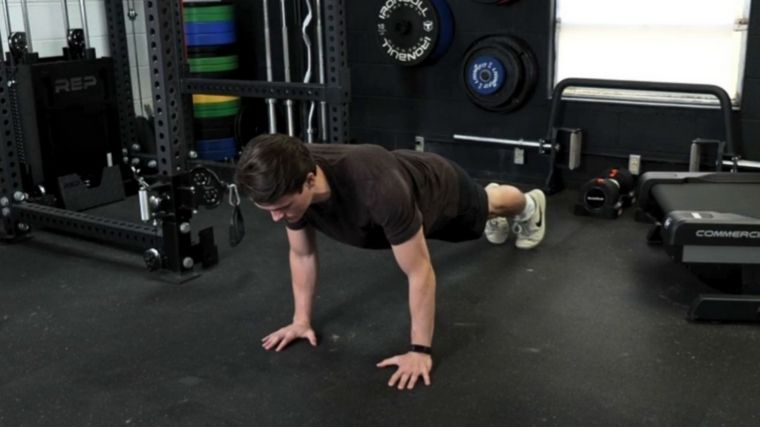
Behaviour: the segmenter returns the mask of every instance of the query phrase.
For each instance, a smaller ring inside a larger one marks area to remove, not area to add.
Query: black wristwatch
[[[414,352],[426,354],[432,356],[432,352],[431,347],[420,345],[412,344],[411,347],[411,351]]]

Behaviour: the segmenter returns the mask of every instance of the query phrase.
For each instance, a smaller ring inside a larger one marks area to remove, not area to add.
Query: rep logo
[[[67,92],[73,92],[82,91],[94,86],[97,84],[97,80],[95,76],[89,75],[88,76],[74,77],[70,78],[56,79],[54,82],[54,93]]]

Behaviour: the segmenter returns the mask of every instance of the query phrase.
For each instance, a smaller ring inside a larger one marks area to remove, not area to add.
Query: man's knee
[[[489,215],[494,216],[501,216],[514,215],[520,212],[525,207],[525,197],[522,191],[513,186],[507,185],[499,185],[497,186],[490,186],[486,187],[486,192],[488,196]]]

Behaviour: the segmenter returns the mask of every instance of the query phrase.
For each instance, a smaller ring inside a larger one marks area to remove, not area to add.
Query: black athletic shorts
[[[450,162],[457,172],[459,176],[459,212],[458,216],[450,221],[447,225],[428,236],[428,238],[453,242],[457,242],[476,239],[480,238],[483,234],[486,222],[488,218],[488,201],[487,194],[484,188],[472,179],[460,166],[453,162]]]

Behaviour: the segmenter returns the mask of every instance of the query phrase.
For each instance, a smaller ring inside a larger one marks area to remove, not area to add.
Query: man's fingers
[[[405,373],[401,375],[401,378],[398,384],[398,390],[403,390],[405,387],[410,375],[407,373]]]
[[[283,328],[275,332],[268,335],[262,339],[262,345],[267,351],[273,348],[279,352],[296,339],[301,338],[307,339],[311,344],[313,346],[317,346],[317,338],[313,329],[304,330],[302,329],[295,329],[291,327]]]
[[[416,384],[417,381],[420,375],[421,374],[415,373],[413,373],[408,383],[407,388],[408,390],[412,390]]]
[[[276,349],[275,351],[279,352],[280,351],[284,348],[291,342],[293,338],[290,334],[286,334],[282,339],[279,345]]]
[[[401,375],[401,373],[398,369],[392,376],[388,384],[391,387],[393,387],[399,379]]]
[[[263,338],[262,337],[262,342],[265,343],[268,341],[273,341],[271,340],[279,341],[283,335],[283,328],[271,333]]]
[[[425,364],[415,363],[414,359],[411,362],[407,356],[396,356],[384,360],[377,364],[378,367],[384,367],[392,365],[397,365],[398,367],[393,374],[388,382],[388,386],[398,388],[398,390],[412,390],[420,382],[424,382],[428,387],[431,383],[430,376],[430,367]]]
[[[397,359],[397,357],[393,357],[386,359],[377,364],[376,366],[380,368],[398,364]]]
[[[313,330],[309,330],[311,331],[307,332],[306,337],[312,346],[317,346],[317,341],[315,332]]]
[[[269,350],[279,342],[281,338],[279,335],[275,335],[267,338],[267,340],[263,343],[263,347],[267,350]]]
[[[425,385],[428,386],[431,384],[430,375],[428,371],[423,371],[422,375]]]

